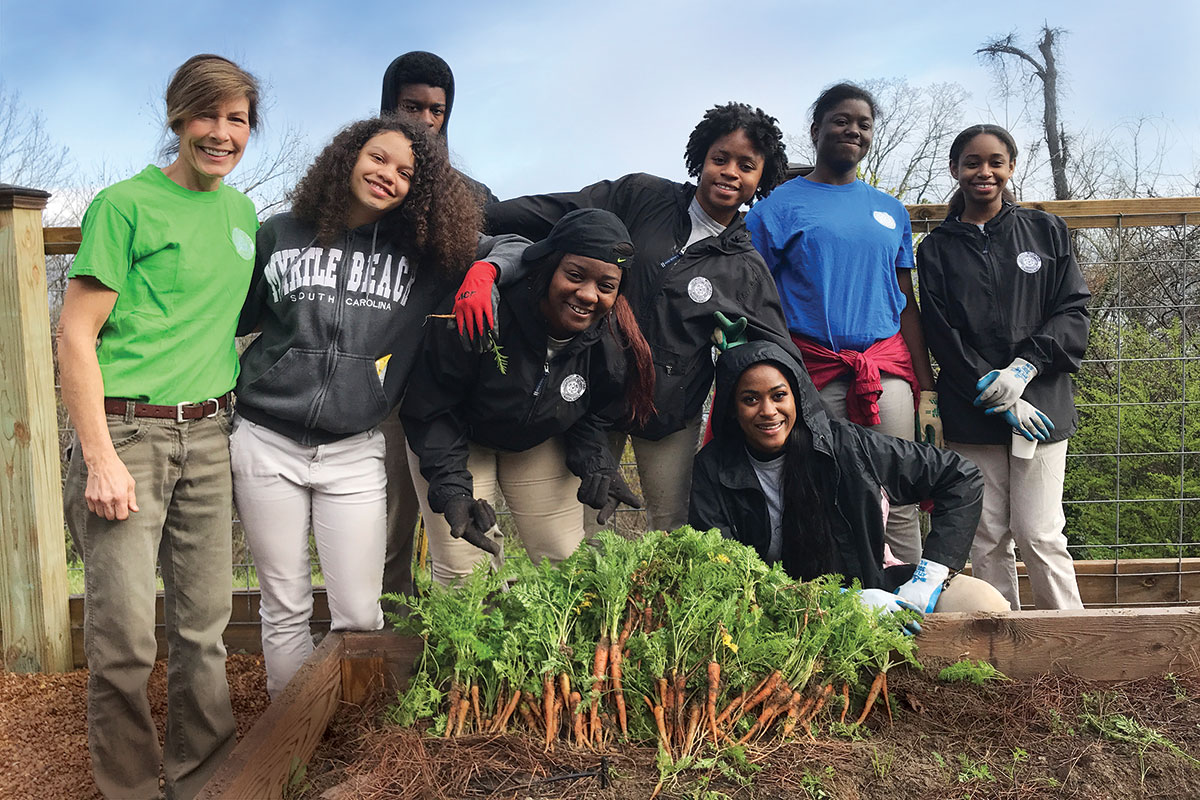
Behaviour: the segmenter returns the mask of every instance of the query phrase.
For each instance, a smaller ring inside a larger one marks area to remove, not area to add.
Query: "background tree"
[[[1016,44],[1016,32],[989,41],[975,52],[987,62],[1003,64],[1005,57],[1019,59],[1030,73],[1030,79],[1036,78],[1041,83],[1043,104],[1042,122],[1044,139],[1048,152],[1055,196],[1059,200],[1071,199],[1071,194],[1067,178],[1068,149],[1066,132],[1059,122],[1059,75],[1055,54],[1058,38],[1067,33],[1062,29],[1042,25],[1042,39],[1037,44],[1040,60]],[[1001,81],[1005,73],[1001,72]]]

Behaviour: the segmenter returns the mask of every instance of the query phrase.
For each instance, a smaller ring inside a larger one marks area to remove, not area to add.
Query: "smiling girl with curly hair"
[[[472,194],[449,164],[444,144],[404,119],[385,117],[355,123],[342,130],[317,158],[294,192],[292,211],[270,218],[259,230],[255,271],[239,332],[262,331],[243,355],[231,447],[235,499],[255,561],[262,592],[261,611],[268,691],[277,696],[313,648],[308,626],[312,608],[308,532],[311,525],[325,577],[333,629],[379,629],[384,622],[379,602],[385,546],[385,443],[377,427],[403,394],[427,315],[452,293],[478,253],[488,274],[517,278],[523,239],[485,240],[478,237],[480,210]]]

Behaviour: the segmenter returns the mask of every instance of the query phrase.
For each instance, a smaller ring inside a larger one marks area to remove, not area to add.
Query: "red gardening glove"
[[[477,338],[481,338],[494,328],[496,316],[495,302],[497,298],[494,289],[498,271],[496,266],[487,261],[476,261],[468,271],[455,297],[454,311],[460,336],[468,342]]]

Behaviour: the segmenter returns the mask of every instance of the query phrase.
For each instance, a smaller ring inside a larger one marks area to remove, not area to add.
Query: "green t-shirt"
[[[82,240],[69,277],[90,276],[119,294],[115,306],[101,329],[97,351],[106,396],[136,399],[155,404],[197,402],[226,393],[233,388],[239,368],[234,338],[237,320],[247,292],[254,262],[255,232],[258,226],[253,202],[236,190],[223,184],[214,192],[192,191],[177,185],[152,164],[135,176],[102,190],[90,205],[82,221]]]

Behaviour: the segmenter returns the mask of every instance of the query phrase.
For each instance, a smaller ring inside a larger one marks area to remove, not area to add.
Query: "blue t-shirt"
[[[913,268],[912,227],[904,204],[859,180],[846,185],[827,185],[800,177],[783,184],[750,209],[745,221],[754,243],[774,277],[790,331],[814,340],[835,351],[846,349],[862,351],[875,342],[896,335],[906,300],[897,283],[896,270]]]

